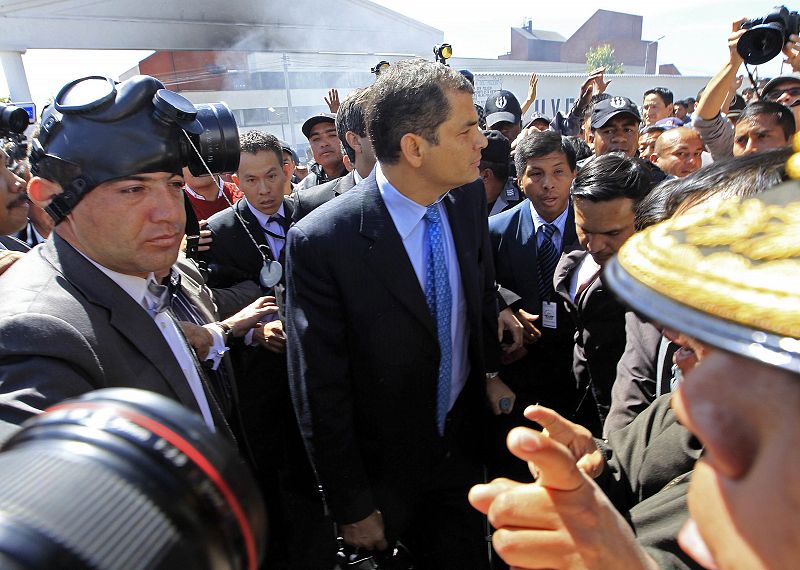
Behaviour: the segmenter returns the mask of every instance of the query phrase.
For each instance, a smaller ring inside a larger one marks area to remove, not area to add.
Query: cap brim
[[[308,138],[310,137],[310,132],[313,127],[317,124],[323,122],[329,122],[334,125],[336,120],[329,117],[323,116],[315,116],[306,120],[303,124],[301,128],[302,133]]]
[[[796,373],[800,373],[800,354],[786,351],[787,337],[754,329],[695,309],[665,296],[637,280],[614,257],[607,265],[602,274],[603,283],[622,301],[637,313],[645,317],[650,321],[695,338],[711,346]]]
[[[605,125],[608,121],[617,116],[621,114],[627,114],[633,117],[641,124],[641,117],[637,114],[625,109],[619,109],[621,110],[616,110],[608,114],[601,118],[598,118],[596,122],[593,118],[591,125],[592,128],[600,128]]]
[[[513,113],[507,112],[497,112],[486,116],[486,123],[487,127],[491,129],[492,126],[500,122],[508,122],[513,124],[517,124],[521,121],[521,117],[516,117]]]
[[[778,84],[785,82],[792,82],[800,84],[800,76],[792,75],[784,75],[772,79],[765,84],[761,91],[763,97]]]

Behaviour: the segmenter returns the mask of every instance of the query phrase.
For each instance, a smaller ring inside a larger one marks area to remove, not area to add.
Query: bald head
[[[683,177],[698,170],[702,164],[701,155],[704,149],[704,144],[698,132],[690,127],[680,127],[666,131],[657,139],[651,159],[659,168],[667,174],[677,177]]]

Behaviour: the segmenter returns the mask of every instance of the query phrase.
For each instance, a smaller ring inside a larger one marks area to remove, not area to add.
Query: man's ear
[[[492,169],[486,168],[480,171],[480,177],[485,184],[487,182],[486,181],[490,179],[491,175],[493,174],[491,170]]]
[[[348,145],[352,148],[360,155],[363,151],[361,145],[359,136],[353,131],[347,131],[345,134],[345,139]]]
[[[282,168],[282,169],[287,180],[291,179],[292,173],[292,167],[290,163],[283,163]],[[237,181],[237,185],[238,187],[238,183]]]
[[[239,177],[238,177],[237,173],[233,173],[231,177],[232,180],[237,186],[238,187],[240,183]]]
[[[407,133],[401,138],[400,145],[400,152],[403,158],[414,168],[418,168],[422,165],[424,154],[426,141],[421,136],[411,133]]]
[[[655,153],[652,153],[649,158],[650,162],[657,165],[657,161],[659,157],[659,155]]]
[[[35,204],[41,208],[47,207],[55,196],[61,193],[63,190],[57,183],[35,176],[28,181],[27,190],[28,196]]]

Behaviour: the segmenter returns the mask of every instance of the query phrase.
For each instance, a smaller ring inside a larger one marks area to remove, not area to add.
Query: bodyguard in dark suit
[[[576,326],[573,369],[578,386],[581,406],[574,420],[590,429],[599,438],[611,401],[611,390],[616,377],[617,366],[625,347],[625,309],[604,287],[600,273],[602,268],[634,232],[634,212],[637,205],[650,191],[649,173],[639,159],[629,158],[618,153],[598,157],[579,171],[572,188],[577,236],[585,251],[574,251],[561,257],[555,276],[555,289]]]
[[[375,165],[376,159],[366,130],[365,109],[370,92],[368,87],[353,92],[342,102],[336,116],[336,130],[343,147],[354,169],[344,176],[317,186],[313,186],[291,195],[294,205],[293,221],[298,221],[310,212],[330,200],[348,191],[369,175]]]
[[[504,356],[503,383],[496,382],[495,390],[506,397],[511,405],[504,408],[495,408],[493,448],[495,455],[490,470],[496,476],[531,478],[527,465],[509,454],[504,444],[507,433],[513,426],[529,424],[521,414],[527,405],[541,403],[571,418],[577,405],[577,390],[572,374],[572,348],[574,325],[556,296],[553,286],[553,277],[556,264],[562,252],[578,248],[573,211],[569,198],[569,189],[575,174],[575,153],[556,132],[532,132],[517,146],[516,156],[519,186],[529,198],[511,209],[489,218],[489,229],[493,248],[496,277],[503,306],[515,315],[525,328],[525,342],[522,348]]]
[[[470,85],[459,73],[439,64],[417,60],[395,64],[377,79],[366,119],[378,162],[375,171],[356,188],[312,212],[289,231],[287,297],[290,379],[301,428],[327,500],[345,542],[353,547],[381,550],[400,539],[414,555],[419,568],[485,568],[487,563],[480,520],[470,515],[465,492],[470,481],[481,477],[478,453],[484,429],[481,422],[485,403],[485,373],[496,371],[498,355],[496,305],[483,194],[474,184],[448,190],[476,179],[484,137],[478,129]]]
[[[33,142],[31,160],[34,176],[27,187],[31,199],[46,207],[57,226],[51,239],[16,263],[0,280],[0,392],[2,396],[0,418],[8,427],[65,398],[110,385],[147,389],[171,397],[202,416],[207,425],[226,435],[230,433],[222,407],[170,308],[172,285],[160,283],[177,259],[185,224],[181,171],[187,157],[181,155],[182,128],[196,132],[203,127],[186,115],[174,122],[154,118],[153,97],[164,86],[152,77],[138,76],[122,83],[91,111],[73,112],[69,104],[63,114],[51,106],[43,118],[41,131]],[[110,85],[109,80],[87,79],[76,82],[80,94],[83,81]],[[74,103],[71,88],[60,94]]]

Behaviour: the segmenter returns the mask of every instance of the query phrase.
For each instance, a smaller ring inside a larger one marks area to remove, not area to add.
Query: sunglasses
[[[784,94],[788,94],[790,97],[795,98],[800,97],[800,87],[792,87],[794,88],[778,89],[772,90],[767,94],[764,95],[764,99],[768,101],[776,101]]]

